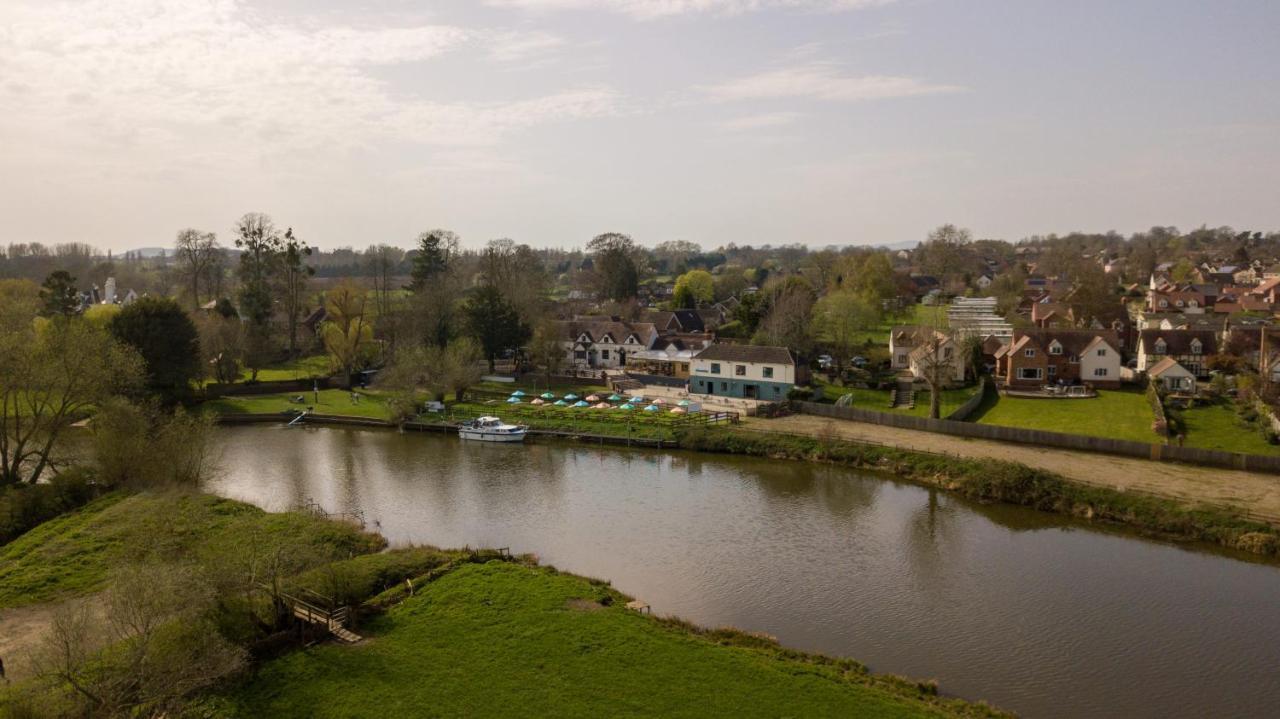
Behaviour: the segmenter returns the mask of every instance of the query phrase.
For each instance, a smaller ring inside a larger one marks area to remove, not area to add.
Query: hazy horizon
[[[228,243],[237,216],[264,211],[309,243],[327,249],[384,242],[407,247],[421,230],[442,226],[457,231],[470,248],[500,236],[537,246],[580,247],[601,231],[626,231],[644,246],[678,238],[703,244],[894,245],[918,240],[947,221],[998,240],[1074,231],[1130,233],[1161,225],[1280,229],[1280,52],[1270,34],[1280,23],[1280,4],[1260,0],[1100,2],[909,0],[543,0],[312,2],[297,0],[12,0],[0,8],[0,98],[10,111],[0,117],[0,210],[8,221],[3,242],[84,242],[115,251],[167,246],[182,226],[212,231]]]

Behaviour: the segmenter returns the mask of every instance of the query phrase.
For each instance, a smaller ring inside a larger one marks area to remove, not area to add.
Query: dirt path
[[[16,682],[31,676],[34,671],[31,655],[45,636],[57,611],[62,607],[64,603],[46,603],[34,605],[0,610],[0,659],[3,659],[6,676],[11,682]],[[75,602],[85,601],[82,597],[66,601]]]
[[[770,420],[747,418],[742,425],[747,430],[813,435],[829,425],[843,437],[902,448],[968,457],[1005,460],[1051,471],[1077,482],[1121,490],[1134,490],[1181,500],[1239,507],[1257,519],[1280,525],[1280,476],[1151,461],[1122,457],[983,440],[805,415],[798,415]]]

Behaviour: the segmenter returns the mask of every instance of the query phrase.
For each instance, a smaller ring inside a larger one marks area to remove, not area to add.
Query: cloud
[[[490,34],[488,41],[490,58],[500,62],[516,62],[544,56],[550,51],[562,47],[565,41],[558,36],[542,31],[519,32],[513,31],[502,31]]]
[[[773,112],[736,117],[719,123],[720,128],[732,131],[746,131],[767,128],[774,128],[792,124],[802,116],[799,112]]]
[[[725,101],[736,100],[785,99],[804,98],[836,102],[846,102],[909,97],[963,92],[967,89],[958,85],[935,84],[909,77],[876,75],[851,75],[844,73],[840,66],[826,62],[814,62],[758,73],[704,88],[712,98]]]
[[[688,14],[734,15],[771,9],[790,9],[807,11],[830,12],[850,10],[891,4],[897,0],[487,0],[490,5],[519,8],[536,11],[592,9],[620,13],[637,19],[646,20]]]
[[[618,94],[606,86],[575,87],[523,99],[458,102],[399,89],[373,72],[379,67],[428,62],[441,55],[474,45],[500,59],[514,59],[555,43],[550,36],[476,31],[445,25],[397,27],[312,26],[260,16],[241,0],[95,0],[76,4],[32,1],[0,7],[0,104],[8,109],[0,118],[0,135],[7,142],[38,142],[23,152],[101,152],[131,171],[145,159],[173,163],[184,158],[244,167],[242,160],[310,151],[351,152],[389,142],[458,147],[494,144],[511,132],[544,123],[604,116],[618,111]]]

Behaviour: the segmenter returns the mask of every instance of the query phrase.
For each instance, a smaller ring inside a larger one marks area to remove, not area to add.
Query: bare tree
[[[200,309],[200,284],[202,277],[207,277],[212,266],[220,259],[221,253],[215,234],[188,228],[178,232],[175,244],[175,257],[191,289],[193,308]]]
[[[944,330],[942,309],[934,307],[929,321],[917,327],[915,333],[915,348],[912,352],[912,359],[930,390],[930,418],[939,420],[941,408],[941,391],[950,384],[950,375],[954,370],[958,349]]]

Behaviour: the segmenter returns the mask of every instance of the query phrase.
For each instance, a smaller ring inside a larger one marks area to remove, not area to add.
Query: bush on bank
[[[40,524],[84,505],[101,494],[105,489],[95,482],[92,473],[82,468],[74,468],[58,475],[47,483],[34,485],[21,483],[0,489],[0,545],[4,545]]]
[[[942,487],[971,499],[1004,502],[1094,520],[1126,525],[1168,538],[1209,542],[1225,547],[1268,556],[1280,555],[1280,530],[1264,523],[1249,520],[1224,509],[1186,506],[1174,501],[1075,484],[1053,473],[1010,462],[968,459],[928,454],[841,440],[831,436],[808,437],[716,429],[690,428],[677,437],[681,447],[697,451],[826,462],[891,471],[900,476]]]

